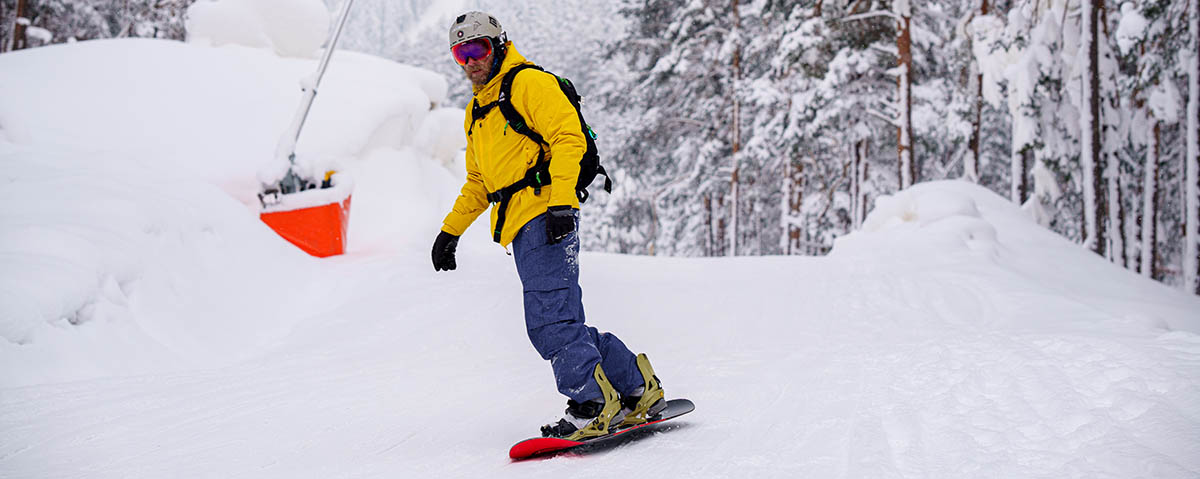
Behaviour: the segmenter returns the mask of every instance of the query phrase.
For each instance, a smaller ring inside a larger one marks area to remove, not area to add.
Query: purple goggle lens
[[[453,46],[451,49],[456,62],[461,65],[466,65],[470,59],[480,60],[487,57],[492,51],[491,42],[484,38],[480,38]]]

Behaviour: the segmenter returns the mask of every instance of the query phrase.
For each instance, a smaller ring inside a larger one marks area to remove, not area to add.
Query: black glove
[[[567,237],[571,232],[575,230],[575,216],[573,207],[569,205],[549,207],[548,212],[546,216],[548,240],[550,244],[557,244]]]
[[[442,231],[436,238],[432,250],[432,260],[435,271],[439,271],[444,270],[448,271],[456,269],[455,252],[459,237]]]

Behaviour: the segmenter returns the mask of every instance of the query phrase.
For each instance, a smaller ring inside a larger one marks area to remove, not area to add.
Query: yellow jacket
[[[512,86],[511,103],[533,130],[541,135],[549,145],[546,159],[559,158],[563,160],[550,162],[551,183],[536,196],[534,188],[525,188],[512,196],[499,244],[506,246],[512,242],[520,228],[535,217],[545,213],[550,206],[570,205],[577,209],[579,205],[575,192],[580,166],[579,161],[586,149],[586,142],[577,112],[561,90],[554,75],[530,69],[517,74]],[[466,181],[451,211],[444,220],[442,231],[460,236],[489,205],[486,195],[518,182],[536,162],[541,145],[509,128],[499,108],[493,108],[472,127],[472,106],[476,100],[481,107],[497,100],[503,75],[514,66],[529,62],[508,42],[506,56],[498,72],[486,85],[474,87],[474,98],[466,108],[464,132],[468,131],[466,153]],[[491,210],[491,231],[495,230],[499,205]]]

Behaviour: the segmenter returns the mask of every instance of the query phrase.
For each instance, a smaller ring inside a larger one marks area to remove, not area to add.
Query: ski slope
[[[462,116],[435,108],[446,89],[426,72],[361,55],[337,55],[315,106],[311,133],[299,152],[316,167],[334,166],[356,176],[348,255],[321,260],[308,257],[277,237],[256,218],[254,172],[268,160],[299,96],[296,81],[315,66],[315,60],[277,57],[260,49],[120,39],[51,47],[0,55],[0,244],[0,477],[716,477],[1191,478],[1200,470],[1200,300],[1122,270],[1037,226],[1006,200],[970,183],[925,183],[878,201],[863,230],[841,239],[827,257],[667,258],[585,253],[580,261],[589,323],[616,332],[633,350],[648,352],[670,396],[694,399],[698,410],[640,439],[586,455],[512,463],[507,448],[562,412],[550,372],[525,337],[520,284],[510,258],[477,226],[461,241],[458,271],[433,273],[427,250],[460,186],[461,166],[451,164]]]

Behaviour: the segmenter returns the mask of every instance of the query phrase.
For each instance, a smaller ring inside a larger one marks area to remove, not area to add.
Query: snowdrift
[[[276,143],[300,100],[299,81],[315,69],[316,59],[280,58],[269,51],[234,45],[213,48],[198,44],[133,39],[84,42],[0,55],[0,120],[0,161],[7,180],[0,193],[0,349],[0,384],[12,385],[227,364],[258,353],[283,336],[304,314],[330,307],[329,266],[315,262],[283,241],[258,221],[255,172],[273,158]],[[443,131],[461,131],[461,112],[452,120],[444,112],[445,80],[431,72],[356,53],[337,52],[297,150],[304,167],[314,171],[374,169],[386,178],[365,178],[358,183],[364,203],[353,216],[365,225],[406,219],[394,212],[406,203],[430,212],[446,198],[428,194],[426,185],[392,193],[380,200],[376,191],[413,184],[449,185],[455,181],[446,169],[412,159],[437,153],[447,163],[460,139]],[[369,227],[351,228],[352,248],[379,240]],[[418,215],[427,228],[436,228],[435,220]]]
[[[1005,301],[987,305],[969,299],[982,294],[963,294],[959,291],[930,291],[924,294],[945,296],[937,302],[944,316],[978,324],[1002,324],[1006,326],[1078,323],[1081,328],[1098,323],[1127,323],[1152,330],[1178,329],[1200,334],[1200,301],[1105,261],[1089,251],[1036,224],[1026,213],[1005,199],[977,185],[962,181],[944,181],[920,184],[894,195],[879,198],[864,223],[863,230],[838,240],[829,258],[854,262],[869,261],[895,266],[897,283],[909,283],[921,278],[931,278],[930,285],[951,284],[958,288],[986,277],[987,296],[1013,298],[1028,294],[1043,294],[1050,303],[1023,304],[1019,301]]]

